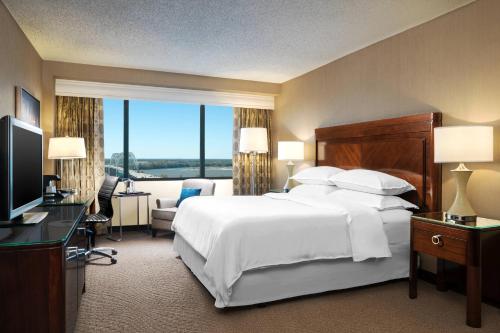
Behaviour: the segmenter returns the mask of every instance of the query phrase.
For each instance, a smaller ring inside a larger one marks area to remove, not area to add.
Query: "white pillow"
[[[399,197],[395,196],[381,195],[363,192],[354,191],[345,189],[340,189],[331,193],[327,197],[329,198],[349,201],[350,202],[357,203],[371,207],[381,211],[391,209],[417,209],[419,207]]]
[[[336,190],[338,190],[338,187],[331,185],[321,185],[305,184],[301,184],[291,189],[289,192],[290,195],[305,196],[309,197],[314,196],[324,196],[329,194]]]
[[[301,171],[294,175],[291,179],[303,184],[324,185],[332,185],[328,179],[334,175],[345,170],[339,168],[328,166],[320,166],[318,167],[313,167],[305,169]]]
[[[357,191],[383,195],[398,195],[415,189],[415,187],[406,181],[402,179],[377,171],[362,169],[353,169],[336,174],[329,178],[330,182],[338,187]]]

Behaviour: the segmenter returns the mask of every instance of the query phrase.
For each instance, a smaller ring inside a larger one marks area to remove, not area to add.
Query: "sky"
[[[200,127],[199,105],[150,101],[130,100],[129,107],[129,151],[135,154],[136,158],[183,159],[199,159]],[[230,159],[232,155],[232,141],[233,115],[231,107],[211,106],[207,105],[205,113],[205,155],[207,159]],[[105,158],[110,158],[113,153],[123,152],[123,100],[104,99],[104,140]]]

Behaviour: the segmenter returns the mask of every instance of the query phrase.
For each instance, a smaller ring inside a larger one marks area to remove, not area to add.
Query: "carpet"
[[[214,307],[214,300],[172,250],[173,242],[171,237],[159,235],[156,239],[142,232],[125,232],[122,242],[117,243],[101,238],[97,239],[98,246],[113,246],[119,251],[117,265],[109,265],[109,259],[99,259],[86,266],[86,292],[83,296],[75,332],[301,332],[481,332],[500,332],[500,310],[483,303],[483,329],[474,329],[465,325],[465,296],[450,291],[443,293],[439,292],[430,284],[419,280],[419,297],[413,301],[408,298],[408,282],[401,280],[374,286],[338,291],[275,302],[263,307],[246,307],[221,310]]]

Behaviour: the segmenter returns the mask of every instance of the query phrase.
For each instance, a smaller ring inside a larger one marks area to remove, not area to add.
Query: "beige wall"
[[[238,80],[192,75],[133,69],[98,66],[69,63],[48,61],[43,61],[43,106],[42,127],[46,135],[46,140],[54,134],[55,108],[55,78],[87,81],[141,85],[178,88],[233,92],[245,92],[258,94],[277,95],[280,91],[280,85],[272,83]],[[54,166],[53,161],[44,160],[46,172],[53,172]]]
[[[42,60],[1,1],[0,2],[0,116],[9,115],[14,115],[15,111],[15,86],[22,86],[40,100],[42,99],[41,86]]]
[[[480,0],[446,15],[368,47],[283,84],[281,94],[276,99],[277,109],[274,114],[274,142],[285,139],[306,140],[308,160],[305,164],[312,165],[314,158],[314,129],[318,127],[434,111],[444,112],[444,125],[461,124],[481,124],[500,125],[500,0]],[[495,163],[482,164],[470,163],[469,167],[476,170],[469,182],[469,195],[473,205],[479,214],[487,217],[500,218],[500,165],[497,152]],[[443,207],[449,207],[453,198],[455,187],[448,171],[455,165],[443,165]],[[274,186],[283,185],[286,175],[285,162],[274,161]],[[496,135],[496,151],[500,146],[500,135]]]

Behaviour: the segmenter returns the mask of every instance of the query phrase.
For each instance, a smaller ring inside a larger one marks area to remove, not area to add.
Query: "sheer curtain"
[[[271,133],[271,120],[272,110],[263,109],[241,108],[234,108],[234,115],[233,138],[233,194],[240,195],[250,194],[250,179],[251,175],[250,158],[249,154],[243,154],[239,153],[239,149],[240,129],[247,127],[260,127],[267,128],[269,152],[265,154],[257,154],[255,168],[255,181],[256,195],[260,195],[269,191],[271,182],[271,169],[272,156]]]
[[[63,170],[64,174],[61,174],[60,166],[57,162],[57,172],[62,176],[62,188],[76,188],[82,191],[93,191],[97,192],[104,178],[104,155],[103,100],[98,98],[71,97],[65,96],[56,96],[57,107],[55,135],[59,137],[65,136],[76,137],[83,137],[85,141],[87,159],[76,159],[72,161],[67,160],[63,161]]]

